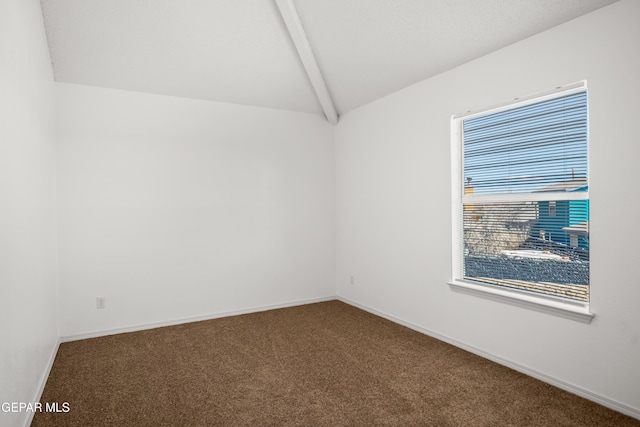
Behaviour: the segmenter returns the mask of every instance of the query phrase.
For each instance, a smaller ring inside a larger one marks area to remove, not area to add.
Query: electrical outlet
[[[355,281],[354,276],[350,276],[350,284],[353,284],[351,285],[355,284]]]
[[[102,309],[106,308],[106,302],[105,297],[100,296],[96,298],[96,305],[97,309]]]

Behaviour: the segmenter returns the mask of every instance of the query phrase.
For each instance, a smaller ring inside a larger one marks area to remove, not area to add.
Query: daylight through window
[[[459,216],[454,231],[454,279],[552,298],[559,298],[589,303],[589,248],[588,114],[586,86],[582,86],[496,110],[452,119],[458,146],[453,162],[460,175],[454,193],[454,212]]]

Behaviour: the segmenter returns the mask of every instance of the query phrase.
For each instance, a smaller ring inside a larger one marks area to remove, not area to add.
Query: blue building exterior
[[[544,240],[574,248],[589,249],[589,234],[588,230],[589,216],[589,200],[563,200],[561,201],[542,201],[538,203],[538,218],[531,232],[531,237]],[[541,191],[583,192],[588,190],[585,178],[562,183],[540,190]]]

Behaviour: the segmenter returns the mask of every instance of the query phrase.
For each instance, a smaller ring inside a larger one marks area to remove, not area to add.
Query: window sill
[[[546,298],[543,296],[537,296],[529,293],[509,290],[493,286],[457,280],[449,281],[451,289],[457,291],[501,302],[523,307],[585,323],[590,323],[595,314],[590,312],[588,304],[563,300],[555,298]]]

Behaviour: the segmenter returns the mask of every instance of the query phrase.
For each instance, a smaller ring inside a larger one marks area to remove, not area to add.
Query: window
[[[453,208],[454,217],[453,236],[453,262],[452,285],[526,302],[570,311],[590,320],[592,316],[588,311],[589,295],[589,212],[588,157],[588,117],[586,84],[581,84],[482,112],[452,118]]]

